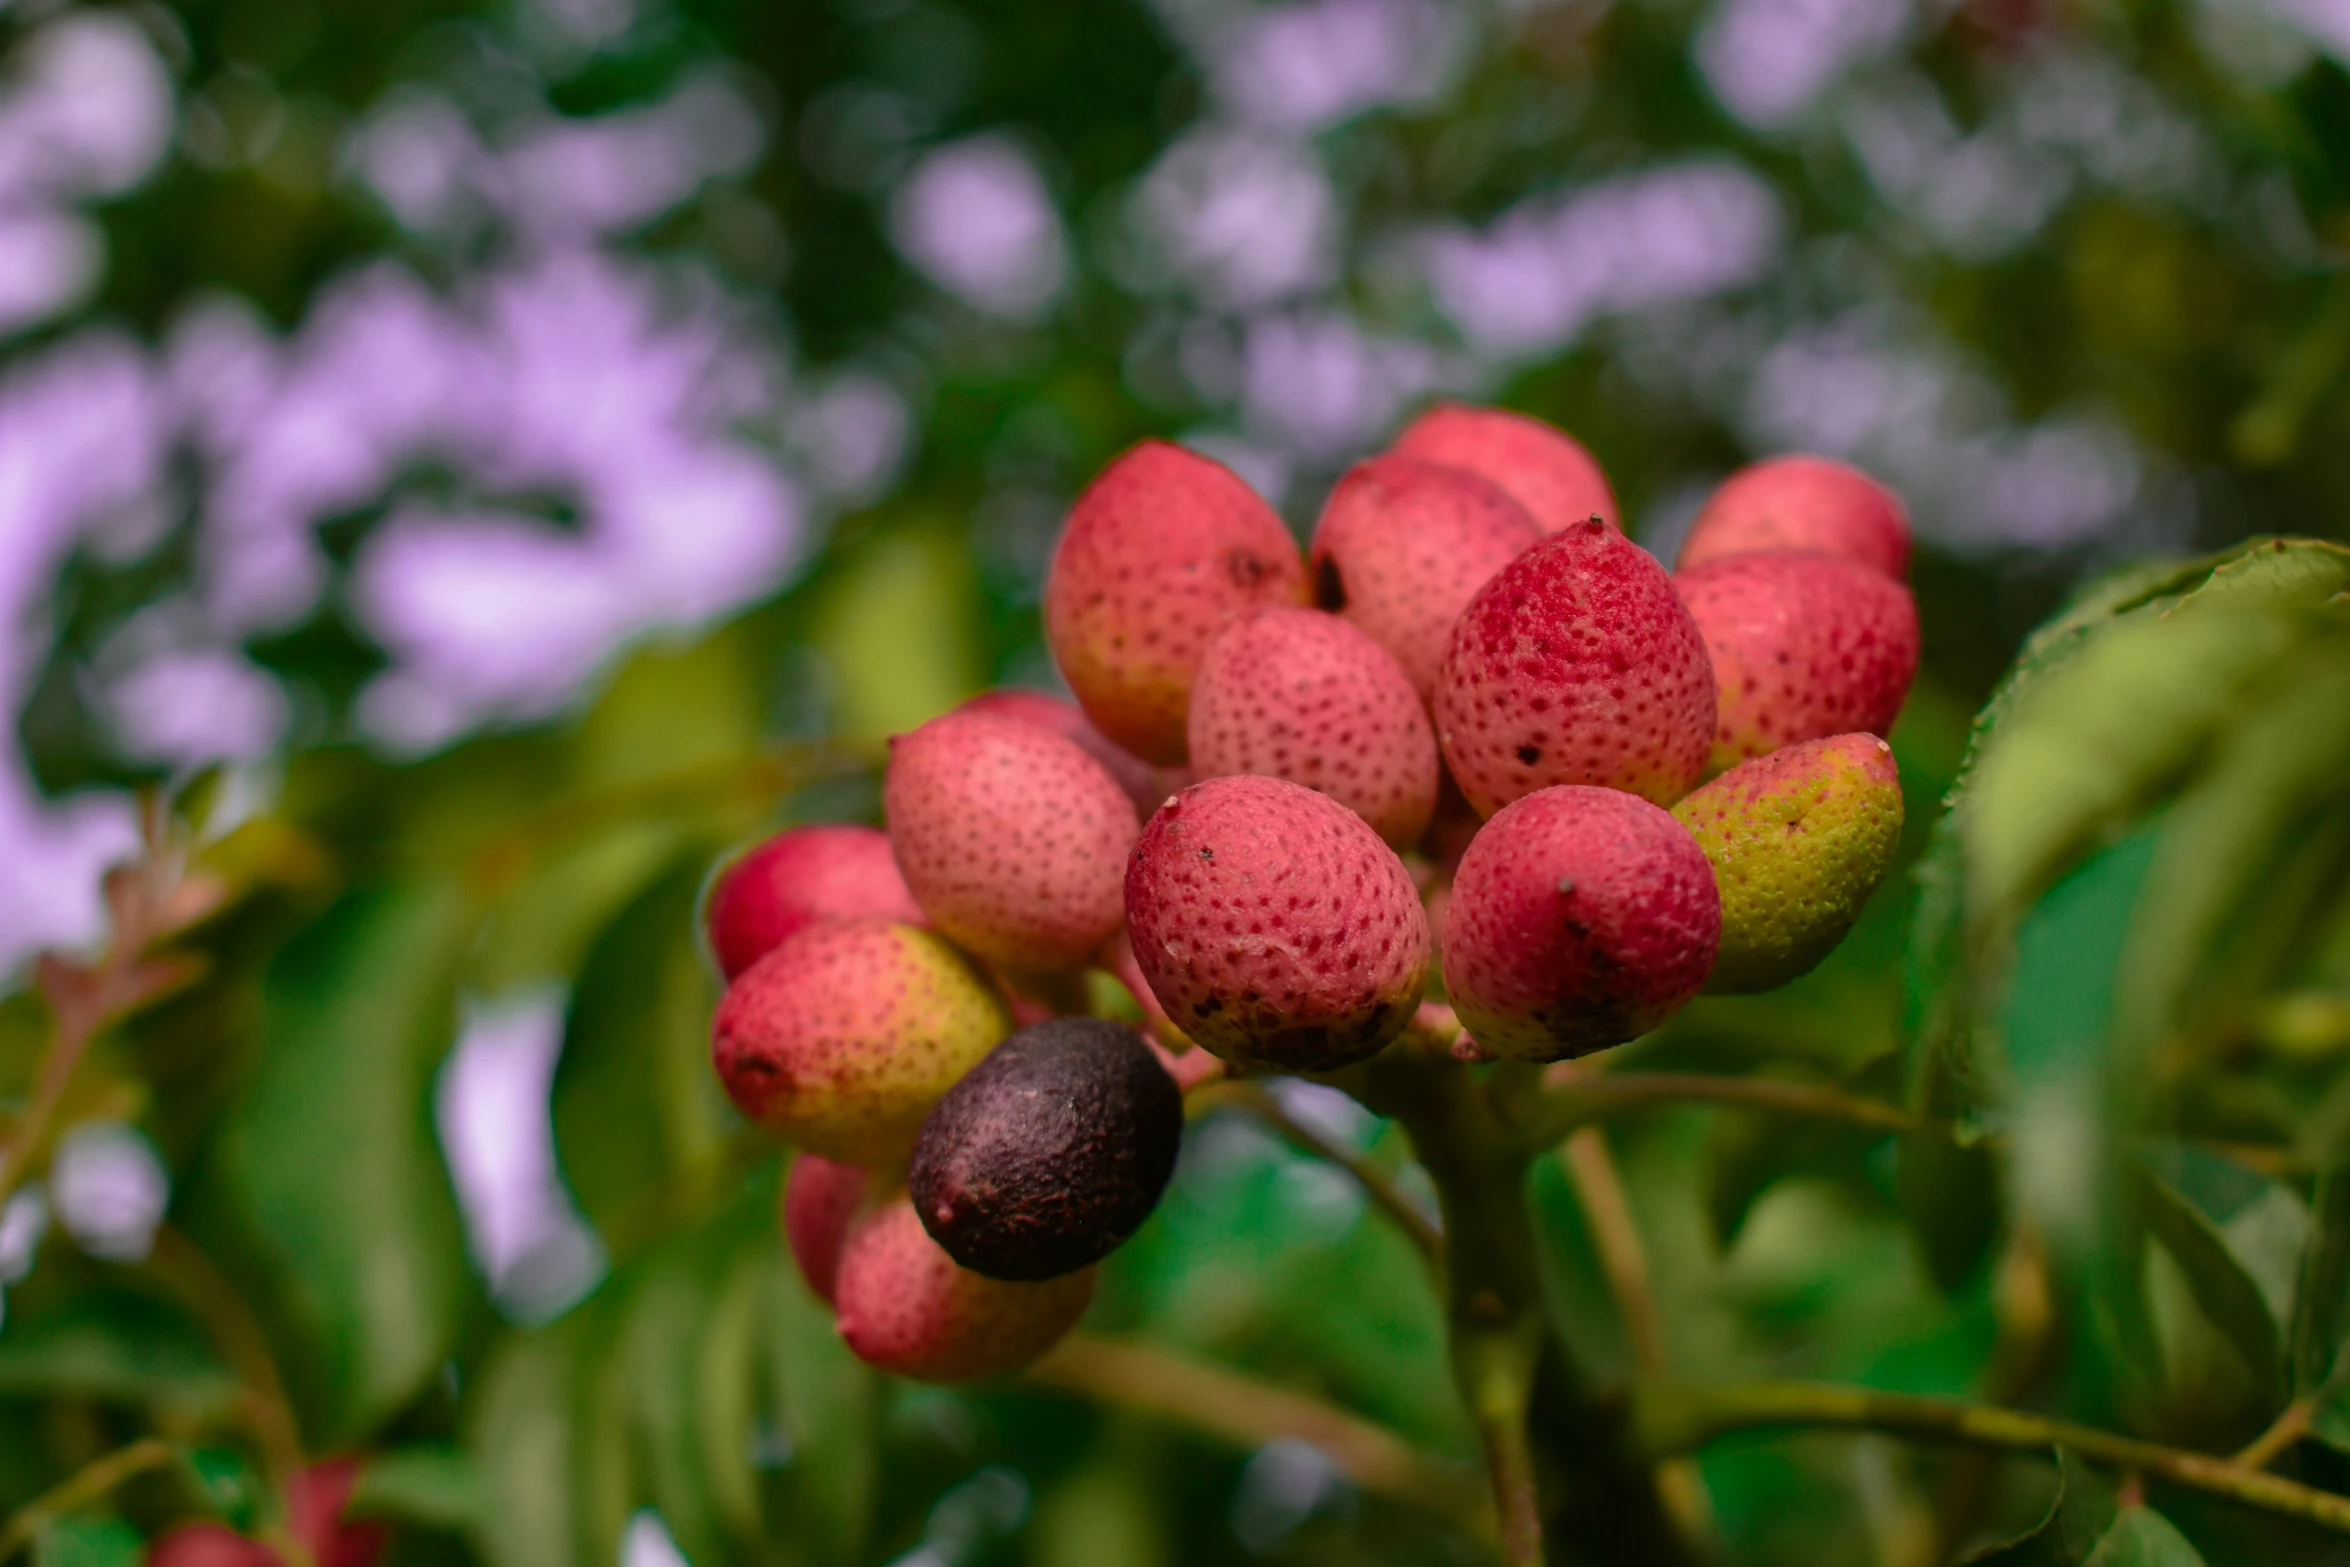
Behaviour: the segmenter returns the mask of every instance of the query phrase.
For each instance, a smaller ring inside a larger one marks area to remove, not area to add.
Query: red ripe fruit
[[[1788,744],[1846,733],[1888,734],[1906,696],[1918,664],[1920,633],[1913,599],[1903,583],[1853,560],[1806,551],[1729,557],[1679,574],[1674,581],[1705,639],[1718,688],[1718,721],[1708,771],[1719,771]]]
[[[988,691],[966,700],[955,711],[985,713],[1043,728],[1073,742],[1102,766],[1127,794],[1139,814],[1146,814],[1166,797],[1154,769],[1107,739],[1074,703],[1038,690],[1007,687]]]
[[[1202,778],[1249,773],[1281,778],[1318,790],[1359,815],[1392,847],[1408,848],[1427,827],[1436,799],[1439,756],[1425,710],[1405,674],[1377,643],[1341,619],[1309,609],[1275,609],[1229,628],[1210,642],[1198,673],[1188,723],[1192,761]]]
[[[1482,816],[1541,788],[1570,783],[1623,790],[1664,805],[1676,800],[1701,778],[1715,727],[1714,680],[1703,638],[1662,567],[1640,547],[1603,525],[1589,521],[1546,539],[1509,564],[1479,591],[1457,623],[1437,688],[1434,712],[1443,753],[1462,792]]]
[[[145,1557],[146,1567],[283,1567],[281,1558],[273,1548],[259,1540],[249,1538],[221,1523],[206,1521],[178,1526],[155,1540],[148,1548]]]
[[[1011,1018],[998,992],[964,955],[927,930],[880,919],[826,923],[802,932],[753,965],[722,998],[713,1024],[713,1065],[730,1097],[746,1118],[765,1125],[801,1148],[837,1161],[871,1167],[903,1162],[930,1107],[1011,1030]]]
[[[887,835],[864,826],[827,824],[795,828],[772,837],[741,855],[722,872],[710,890],[704,914],[711,951],[729,982],[797,931],[824,920],[879,917],[920,924],[924,917],[901,876]]]
[[[1078,497],[1054,553],[1043,604],[1046,636],[1061,673],[1088,717],[1115,743],[1149,763],[1172,766],[1185,760],[1185,720],[1193,674],[1207,642],[1220,629],[1258,609],[1307,601],[1302,557],[1278,515],[1240,478],[1206,457],[1166,443],[1148,440],[1118,458]]]
[[[867,1212],[853,1227],[842,1252],[836,1282],[836,1325],[845,1343],[860,1359],[891,1373],[931,1383],[960,1383],[1008,1374],[1028,1364],[1073,1329],[1091,1300],[1095,1276],[1092,1268],[1039,1282],[1005,1282],[962,1268],[926,1233],[909,1200],[903,1194]]]
[[[866,1170],[802,1152],[794,1158],[785,1185],[780,1215],[782,1228],[791,1254],[811,1292],[829,1305],[833,1300],[840,1254],[852,1222],[864,1198],[870,1177]]]
[[[1724,558],[1771,551],[1800,550],[1833,554],[1868,565],[1899,581],[1905,577],[1912,542],[1905,510],[1898,495],[1857,469],[1829,459],[1796,454],[1756,463],[1732,475],[1709,497],[1681,549],[1676,566],[1681,572]]]
[[[1568,434],[1541,420],[1505,410],[1439,403],[1404,429],[1391,450],[1400,455],[1468,470],[1489,479],[1516,498],[1545,533],[1557,533],[1597,515],[1612,529],[1621,526],[1618,505],[1604,473],[1589,452]]]
[[[1075,743],[1033,725],[983,713],[956,711],[893,740],[884,786],[885,813],[900,868],[917,901],[937,928],[982,957],[1016,972],[1053,972],[1081,966],[1122,923],[1122,864],[1139,828],[1135,806],[1113,778]]]
[[[1296,1070],[1333,1068],[1374,1055],[1402,1030],[1419,1002],[1431,956],[1427,920],[1412,879],[1400,860],[1361,819],[1321,794],[1284,780],[1238,774],[1197,784],[1163,805],[1147,825],[1128,864],[1126,898],[1133,955],[1155,997],[1181,1029],[1224,1059]]]
[[[1713,965],[1721,933],[1721,904],[1710,862],[1689,831],[1662,808],[1620,790],[1557,786],[1526,796],[1494,815],[1470,846],[1453,881],[1445,915],[1444,978],[1449,999],[1477,1044],[1491,1055],[1530,1061],[1557,1060],[1613,1046],[1652,1030],[1697,993]]]
[[[1543,536],[1526,508],[1492,481],[1470,471],[1390,454],[1356,464],[1337,482],[1317,525],[1310,556],[1317,606],[1343,617],[1394,656],[1424,703],[1432,692],[1454,623],[1475,592],[1501,567]]]

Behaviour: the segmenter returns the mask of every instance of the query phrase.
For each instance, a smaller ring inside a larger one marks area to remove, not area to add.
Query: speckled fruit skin
[[[1396,662],[1374,640],[1339,618],[1310,609],[1276,609],[1229,628],[1210,643],[1200,667],[1188,723],[1193,764],[1202,778],[1251,773],[1287,779],[1324,793],[1360,816],[1392,847],[1409,848],[1427,827],[1436,802],[1439,762],[1434,736],[1418,695]]]
[[[1308,599],[1302,557],[1279,517],[1242,479],[1206,457],[1163,442],[1147,441],[1128,451],[1102,472],[1075,502],[1054,554],[1044,593],[1045,634],[1060,671],[1088,717],[1116,744],[1153,765],[1175,765],[1185,760],[1185,719],[1193,674],[1209,637],[1254,610]]]
[[[962,1266],[996,1279],[1034,1282],[1070,1274],[1107,1256],[1148,1219],[1176,1165],[1184,1118],[1182,1095],[1158,1058],[1136,1032],[1106,1019],[1074,1017],[1049,1020],[1017,1031],[960,1081],[929,1114],[918,1142],[907,1184],[924,1229]]]
[[[1766,551],[1805,550],[1838,555],[1873,567],[1899,581],[1905,577],[1912,546],[1906,511],[1897,495],[1856,468],[1825,458],[1797,455],[1766,460],[1735,473],[1714,492],[1696,519],[1678,557],[1676,568],[1683,571],[1720,559]]]
[[[1891,748],[1874,734],[1848,734],[1788,746],[1735,767],[1695,791],[1673,808],[1714,867],[1722,908],[1722,945],[1705,990],[1715,993],[1750,993],[1773,989],[1810,971],[1842,940],[1895,860],[1903,827],[1904,801]]]
[[[884,785],[885,812],[900,871],[931,924],[982,957],[1017,972],[1054,972],[1082,965],[1121,924],[1123,860],[1140,827],[1134,804],[1113,778],[1076,744],[1035,725],[985,713],[956,712],[893,739]]]
[[[1707,766],[1712,773],[1792,743],[1858,731],[1884,735],[1897,717],[1918,665],[1920,632],[1914,603],[1906,587],[1872,567],[1816,552],[1783,552],[1726,558],[1679,574],[1674,582],[1704,638],[1717,685],[1717,727]]]
[[[833,1300],[840,1253],[852,1222],[867,1193],[872,1174],[864,1169],[803,1152],[794,1158],[785,1184],[779,1219],[790,1252],[809,1290],[829,1305]]]
[[[713,1065],[737,1109],[804,1150],[839,1162],[869,1167],[903,1165],[929,1107],[1011,1030],[1010,1016],[1001,997],[965,956],[930,931],[890,921],[869,919],[818,925],[795,936],[754,964],[730,987],[717,1009],[713,1031]]]
[[[924,916],[902,879],[887,834],[865,826],[825,824],[794,828],[758,844],[728,865],[711,887],[703,915],[711,953],[729,981],[785,939],[812,924],[829,919],[881,917],[921,924]]]
[[[1090,1269],[1035,1283],[998,1281],[960,1267],[925,1231],[910,1202],[902,1196],[869,1210],[852,1229],[841,1258],[836,1291],[836,1327],[853,1354],[880,1369],[925,1382],[948,1384],[980,1380],[1017,1371],[1048,1349],[1074,1327],[1091,1300],[1096,1275]]]
[[[1226,1060],[1294,1070],[1330,1069],[1374,1055],[1400,1032],[1421,998],[1432,953],[1426,917],[1411,877],[1399,859],[1360,818],[1313,790],[1275,778],[1239,775],[1199,783],[1166,803],[1147,824],[1129,862],[1125,885],[1130,937],[1138,965],[1159,1003],[1192,1038]]]
[[[1100,764],[1124,790],[1140,816],[1148,813],[1171,792],[1160,786],[1160,772],[1114,744],[1093,725],[1076,704],[1044,692],[1020,688],[999,688],[968,699],[955,711],[987,713],[1044,728],[1071,741]]]
[[[1392,454],[1357,463],[1336,484],[1317,524],[1309,559],[1317,607],[1339,615],[1390,652],[1425,703],[1433,690],[1456,618],[1489,577],[1543,536],[1530,513],[1494,482],[1466,470]]]
[[[1536,1062],[1575,1057],[1625,1042],[1657,1027],[1698,992],[1714,962],[1723,914],[1711,867],[1690,832],[1659,806],[1618,790],[1565,785],[1531,794],[1496,813],[1472,843],[1455,876],[1445,917],[1444,977],[1449,1000],[1479,1046],[1493,1056]]]
[[[1611,528],[1620,528],[1619,508],[1606,476],[1590,453],[1568,434],[1541,420],[1500,409],[1441,403],[1429,409],[1404,430],[1391,448],[1395,454],[1468,470],[1496,483],[1521,503],[1544,533],[1557,533],[1597,515]]]
[[[1434,713],[1444,756],[1466,799],[1484,817],[1536,790],[1564,783],[1620,789],[1661,804],[1677,799],[1700,779],[1715,729],[1714,678],[1702,636],[1660,564],[1616,531],[1588,522],[1550,537],[1506,566],[1478,592],[1457,623],[1435,694]]]

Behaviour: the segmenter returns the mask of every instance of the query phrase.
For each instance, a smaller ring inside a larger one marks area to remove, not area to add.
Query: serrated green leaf
[[[2086,1561],[2083,1567],[2206,1567],[2203,1556],[2165,1517],[2149,1508],[2139,1506],[2124,1508]]]
[[[572,1193],[591,1222],[608,1228],[662,1182],[714,1170],[732,1121],[709,1067],[708,1028],[718,989],[695,944],[695,902],[704,867],[697,858],[675,863],[626,906],[590,948],[572,998],[551,1096],[557,1156]]]
[[[452,1532],[472,1532],[485,1517],[488,1493],[472,1460],[457,1447],[417,1445],[390,1449],[371,1455],[360,1472],[347,1507],[352,1516],[400,1519]]]
[[[2210,1219],[2170,1185],[2150,1173],[2142,1172],[2136,1196],[2149,1234],[2172,1256],[2196,1305],[2245,1362],[2264,1401],[2272,1407],[2285,1401],[2287,1380],[2281,1335],[2262,1292]]]
[[[347,895],[282,952],[266,978],[260,1057],[241,1099],[228,1110],[209,1174],[244,1245],[254,1253],[309,1351],[304,1364],[325,1442],[352,1443],[400,1408],[441,1370],[480,1291],[469,1270],[454,1194],[435,1139],[431,1107],[435,1074],[457,1030],[455,974],[478,920],[465,899],[446,884],[375,887]]]

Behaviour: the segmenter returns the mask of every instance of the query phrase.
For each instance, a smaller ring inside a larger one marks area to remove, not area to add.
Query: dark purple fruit
[[[924,1228],[961,1267],[998,1280],[1031,1282],[1073,1273],[1101,1259],[1134,1232],[1153,1210],[1174,1168],[1183,1124],[1182,1096],[1160,1061],[1136,1033],[1115,1023],[1091,1018],[1059,1018],[1023,1027],[1001,1043],[938,1102],[923,1124],[909,1176],[910,1195]]]

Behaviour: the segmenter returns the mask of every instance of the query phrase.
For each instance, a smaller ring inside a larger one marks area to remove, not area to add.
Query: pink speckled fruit
[[[917,901],[937,928],[980,955],[1010,970],[1036,974],[1081,966],[1121,924],[1124,858],[1140,827],[1134,805],[1112,776],[1073,742],[1029,723],[968,711],[948,714],[893,740],[884,788],[885,812],[900,868]]]
[[[1300,1071],[1333,1068],[1374,1055],[1400,1032],[1420,1000],[1432,951],[1426,917],[1411,877],[1398,858],[1361,819],[1321,794],[1281,779],[1237,775],[1201,782],[1165,804],[1147,824],[1128,864],[1125,892],[1134,957],[1157,1000],[1193,1039],[1226,1059]]]
[[[835,1161],[869,1167],[899,1164],[909,1155],[923,1118],[945,1091],[1012,1029],[1003,999],[965,956],[930,931],[882,919],[823,923],[803,931],[755,963],[731,986],[718,1007],[713,1026],[713,1065],[738,1110],[805,1150]]]
[[[1318,607],[1340,615],[1390,652],[1425,703],[1432,692],[1455,621],[1483,582],[1543,535],[1524,507],[1492,481],[1465,470],[1390,454],[1357,464],[1340,479],[1322,512],[1309,555]]]
[[[1462,860],[1446,910],[1443,972],[1449,999],[1479,1046],[1493,1056],[1540,1062],[1578,1056],[1630,1040],[1655,1028],[1698,992],[1714,962],[1721,931],[1721,902],[1708,858],[1688,830],[1660,807],[1618,790],[1569,786],[1544,789],[1508,805],[1488,822]]]
[[[1088,716],[1112,741],[1149,763],[1172,766],[1185,760],[1185,720],[1193,675],[1206,642],[1224,626],[1261,608],[1307,601],[1301,554],[1278,516],[1243,480],[1208,458],[1166,443],[1149,440],[1128,451],[1102,472],[1076,501],[1055,551],[1043,598],[1046,636],[1061,673]]]
[[[1605,786],[1669,805],[1701,778],[1715,726],[1714,681],[1703,638],[1660,564],[1618,532],[1588,521],[1545,540],[1509,564],[1480,590],[1457,623],[1437,689],[1433,711],[1444,756],[1465,797],[1484,816],[1535,790],[1561,784]]]
[[[1767,551],[1804,550],[1837,555],[1869,565],[1900,581],[1905,575],[1912,544],[1905,510],[1898,495],[1857,469],[1826,458],[1797,455],[1759,462],[1732,475],[1708,498],[1679,554],[1676,568],[1683,571],[1721,559]]]
[[[1545,533],[1557,533],[1597,515],[1611,528],[1620,527],[1619,508],[1605,475],[1592,455],[1568,434],[1541,420],[1505,410],[1439,403],[1404,429],[1391,450],[1400,455],[1464,469],[1489,479],[1516,498]]]
[[[961,1268],[925,1231],[909,1200],[902,1194],[862,1216],[851,1230],[840,1259],[836,1283],[836,1326],[853,1354],[884,1371],[931,1383],[961,1383],[1004,1375],[1022,1368],[1073,1329],[1091,1300],[1096,1272],[1091,1268],[1040,1282],[1004,1282]]]
[[[921,924],[923,915],[901,877],[887,834],[864,826],[826,824],[795,828],[765,840],[730,863],[711,887],[704,913],[711,951],[726,978],[732,980],[764,954],[801,929],[824,920],[874,916]]]
[[[964,702],[956,711],[986,713],[1044,728],[1071,741],[1097,761],[1126,792],[1140,815],[1154,809],[1172,791],[1161,786],[1159,771],[1108,740],[1073,702],[1036,690],[1008,687],[987,691]]]
[[[1795,742],[1860,731],[1884,736],[1897,718],[1918,664],[1920,632],[1913,599],[1904,584],[1856,561],[1809,551],[1734,556],[1681,573],[1673,580],[1706,642],[1718,689],[1718,722],[1708,766],[1714,772]]]
[[[839,1259],[848,1232],[868,1189],[869,1171],[803,1152],[793,1160],[785,1185],[780,1214],[782,1228],[792,1256],[811,1291],[828,1304],[833,1302]]]
[[[1199,671],[1188,722],[1192,760],[1202,777],[1250,773],[1282,778],[1318,790],[1362,817],[1384,839],[1399,850],[1410,846],[1428,825],[1437,794],[1438,758],[1435,741],[1420,700],[1397,663],[1373,640],[1344,621],[1314,609],[1276,609],[1227,629],[1210,643]]]

